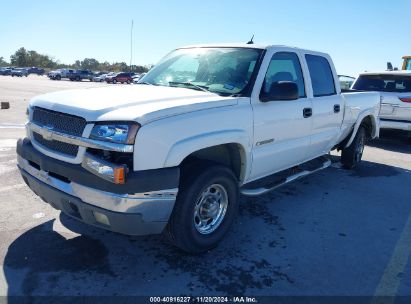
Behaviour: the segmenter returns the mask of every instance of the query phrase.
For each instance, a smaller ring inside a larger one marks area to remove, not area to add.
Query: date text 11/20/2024
[[[150,297],[150,303],[259,303],[255,297],[250,297],[238,296],[232,297],[218,296],[220,297],[207,296],[201,297],[203,296],[194,297],[184,296],[179,297]]]

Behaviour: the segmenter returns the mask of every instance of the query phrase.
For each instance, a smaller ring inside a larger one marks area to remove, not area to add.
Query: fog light
[[[94,217],[97,222],[105,225],[109,226],[110,224],[109,220],[107,216],[101,213],[97,212],[93,212]]]
[[[125,179],[127,167],[124,165],[119,165],[113,164],[98,158],[94,157],[89,154],[86,154],[83,161],[82,166],[84,168],[90,172],[100,177],[116,184],[125,184]]]

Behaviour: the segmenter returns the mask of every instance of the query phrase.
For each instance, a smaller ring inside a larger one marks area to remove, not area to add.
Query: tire
[[[57,80],[61,80],[61,75],[58,75],[54,78]]]
[[[132,82],[129,80],[128,79],[126,83],[129,84]]]
[[[186,252],[192,254],[196,254],[204,252],[217,246],[229,229],[236,215],[238,208],[238,183],[236,178],[232,171],[226,167],[220,165],[206,164],[210,166],[201,166],[195,170],[186,170],[192,174],[186,174],[182,169],[182,180],[176,202],[171,216],[165,232],[166,237],[172,244]],[[207,211],[206,207],[210,207],[210,199],[214,199],[210,213],[206,215]],[[215,199],[219,192],[220,198],[216,200]]]
[[[75,81],[80,81],[80,77],[78,76],[76,76],[75,79]]]
[[[112,82],[114,84],[118,83],[117,82],[117,80],[113,79]]]
[[[343,168],[348,169],[353,169],[359,165],[361,161],[362,156],[366,140],[366,131],[365,127],[361,126],[360,126],[354,139],[350,146],[342,150],[341,158],[341,162],[343,166]]]
[[[101,79],[100,82],[103,82],[103,79]]]

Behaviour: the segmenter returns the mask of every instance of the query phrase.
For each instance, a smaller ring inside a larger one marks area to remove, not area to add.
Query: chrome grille
[[[59,141],[51,140],[47,140],[43,138],[40,134],[33,132],[33,136],[35,141],[39,144],[47,149],[52,150],[57,152],[75,157],[77,156],[78,150],[79,147],[75,145],[64,143]]]
[[[43,126],[51,127],[55,131],[63,133],[77,136],[81,136],[83,132],[86,125],[86,121],[84,118],[76,116],[54,111],[41,108],[35,107],[33,112],[32,121],[38,125]]]
[[[42,127],[45,127],[54,131],[75,136],[82,136],[85,127],[87,123],[85,119],[81,117],[45,109],[38,107],[33,108],[32,122]],[[40,145],[47,149],[76,158],[78,152],[79,146],[65,143],[55,140],[46,140],[39,134],[33,131],[33,139]]]

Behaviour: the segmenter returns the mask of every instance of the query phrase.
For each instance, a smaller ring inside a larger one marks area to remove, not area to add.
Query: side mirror
[[[262,102],[266,102],[278,100],[295,100],[299,98],[298,86],[295,82],[287,81],[278,81],[280,82],[276,82],[272,83],[269,92],[265,92],[262,90],[260,94],[260,99]]]

